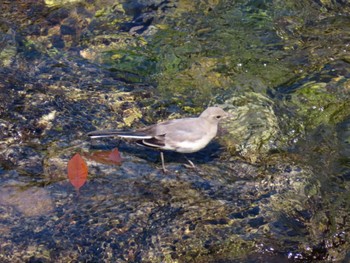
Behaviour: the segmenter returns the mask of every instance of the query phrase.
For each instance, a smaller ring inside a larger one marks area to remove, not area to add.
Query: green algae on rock
[[[227,148],[237,152],[248,160],[254,163],[259,159],[264,158],[269,151],[275,148],[274,144],[280,131],[278,119],[274,110],[274,104],[272,100],[258,93],[252,92],[248,92],[237,96],[235,96],[224,101],[222,105],[226,108],[231,109],[232,113],[235,117],[225,123],[225,127],[227,134],[221,139],[223,143]]]
[[[49,7],[53,7],[62,6],[68,4],[72,4],[82,2],[82,0],[45,0],[45,4],[49,6]]]

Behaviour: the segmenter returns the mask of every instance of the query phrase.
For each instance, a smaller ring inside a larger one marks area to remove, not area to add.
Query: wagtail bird
[[[88,133],[89,138],[112,137],[128,138],[136,141],[137,144],[160,150],[163,171],[166,172],[166,167],[165,169],[163,150],[175,151],[181,153],[191,153],[196,152],[202,149],[217,135],[218,125],[221,120],[230,116],[230,114],[218,107],[209,107],[197,117],[176,119],[162,122],[135,131],[107,130],[95,131]],[[193,163],[189,160],[191,167],[195,167]]]

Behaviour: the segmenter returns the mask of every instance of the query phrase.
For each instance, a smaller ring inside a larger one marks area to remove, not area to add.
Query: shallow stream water
[[[345,1],[230,1],[226,0],[192,1],[41,0],[11,1],[2,0],[0,7],[0,262],[350,262],[350,256],[350,43],[350,5]],[[186,159],[178,153],[165,153],[168,173],[164,174],[160,169],[159,153],[116,139],[88,140],[86,133],[98,129],[135,129],[167,119],[198,115],[205,107],[219,105],[235,117],[221,125],[218,138],[200,152],[186,156],[198,166],[195,170],[185,168]],[[67,178],[67,164],[75,153],[80,153],[89,168],[87,182],[77,192]],[[106,163],[93,156],[117,148],[121,154],[122,163]]]

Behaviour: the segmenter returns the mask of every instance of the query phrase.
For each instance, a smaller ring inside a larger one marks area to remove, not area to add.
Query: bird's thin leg
[[[185,159],[188,161],[189,165],[187,164],[183,165],[187,168],[196,169],[196,167],[192,161],[190,160],[184,155]]]
[[[161,150],[160,154],[162,165],[163,172],[166,173],[167,171],[166,167],[165,169],[164,155],[162,151]]]

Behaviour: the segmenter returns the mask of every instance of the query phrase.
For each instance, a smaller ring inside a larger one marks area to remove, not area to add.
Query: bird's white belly
[[[180,142],[176,142],[176,145],[166,145],[163,149],[176,151],[182,153],[190,153],[198,151],[204,148],[210,142],[213,137],[205,137],[207,138],[202,137],[201,139],[198,139],[194,141],[186,140]]]

